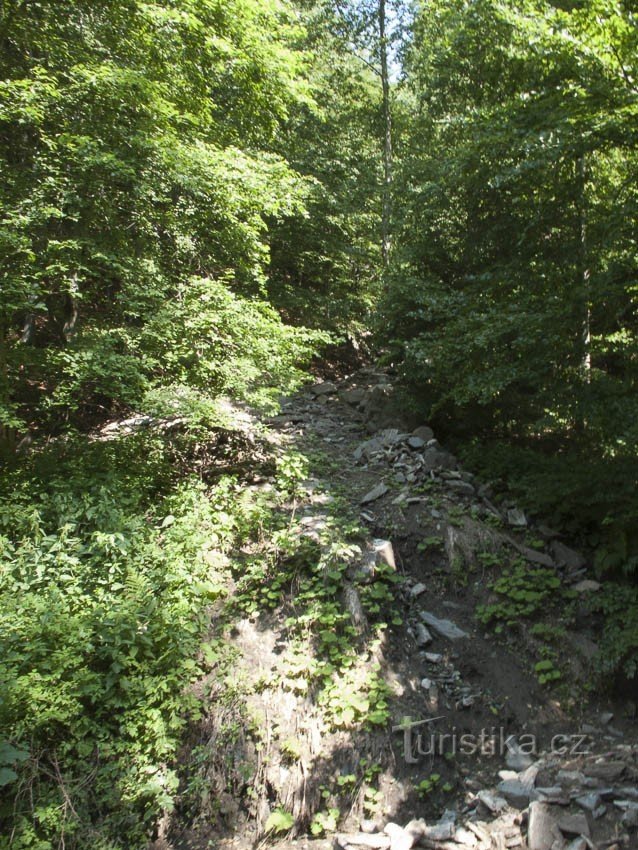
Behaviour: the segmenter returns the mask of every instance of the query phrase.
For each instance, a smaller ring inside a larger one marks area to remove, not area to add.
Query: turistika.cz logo
[[[449,732],[439,732],[426,728],[436,721],[443,720],[445,716],[416,720],[406,716],[398,725],[392,726],[392,731],[403,735],[403,753],[406,763],[413,764],[418,763],[420,757],[451,755],[479,755],[487,757],[505,756],[514,753],[524,756],[536,757],[539,753],[538,741],[535,735],[527,733],[515,735],[501,727],[482,728],[478,734],[459,731],[454,727]],[[558,734],[551,739],[549,750],[556,754],[575,756],[588,754],[588,736],[579,734]]]

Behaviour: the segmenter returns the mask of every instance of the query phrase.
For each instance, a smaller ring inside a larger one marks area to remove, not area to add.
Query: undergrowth
[[[165,440],[147,434],[107,443],[68,443],[62,455],[38,454],[5,477],[0,503],[0,729],[2,801],[0,805],[0,847],[34,848],[95,846],[101,848],[144,846],[157,814],[171,810],[178,782],[173,763],[184,730],[201,709],[191,687],[210,666],[210,655],[200,652],[208,624],[210,605],[224,593],[227,552],[252,533],[260,517],[250,494],[227,476],[207,486],[196,476],[176,474]]]
[[[97,847],[104,850],[145,845],[159,817],[205,793],[195,748],[185,774],[177,758],[187,731],[197,725],[211,700],[229,705],[228,724],[218,732],[232,750],[237,737],[252,734],[258,744],[260,722],[241,709],[251,688],[273,685],[312,697],[329,729],[366,729],[385,725],[389,717],[388,692],[374,655],[385,630],[400,622],[392,612],[394,570],[380,565],[373,581],[348,575],[349,566],[361,560],[363,535],[336,500],[317,540],[301,534],[296,514],[309,464],[301,454],[283,454],[271,483],[250,487],[231,476],[188,474],[183,464],[194,453],[175,449],[175,438],[148,432],[104,443],[68,442],[63,453],[34,453],[28,463],[9,472],[0,498],[0,677],[3,683],[0,703],[1,848]],[[241,685],[226,629],[238,620],[277,610],[287,646],[273,681]],[[357,587],[369,626],[360,636],[344,607],[340,593],[347,580]],[[246,763],[230,777],[230,793],[239,798],[255,782]],[[215,692],[201,696],[201,685],[212,673]],[[328,827],[334,817],[328,809],[313,828]],[[294,761],[295,741],[281,748]],[[201,429],[191,438],[200,446],[205,434]]]

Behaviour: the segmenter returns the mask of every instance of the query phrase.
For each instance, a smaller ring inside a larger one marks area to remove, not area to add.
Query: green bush
[[[0,813],[1,833],[13,836],[12,848],[55,847],[63,839],[68,848],[94,844],[106,848],[143,846],[157,813],[171,808],[177,782],[172,766],[185,724],[198,706],[187,686],[202,674],[197,657],[208,620],[208,604],[222,593],[223,575],[218,574],[219,554],[251,524],[240,493],[227,478],[208,493],[195,478],[171,485],[163,444],[152,438],[132,438],[116,443],[67,450],[66,460],[55,457],[56,473],[49,475],[46,489],[37,481],[52,458],[39,457],[26,475],[24,470],[8,478],[0,503],[0,735],[4,760],[0,772],[4,787]],[[10,746],[28,757],[6,757]]]
[[[608,584],[592,604],[592,609],[603,614],[603,635],[600,650],[597,659],[597,670],[608,680],[613,677],[626,677],[633,680],[638,670],[638,588],[617,584]]]

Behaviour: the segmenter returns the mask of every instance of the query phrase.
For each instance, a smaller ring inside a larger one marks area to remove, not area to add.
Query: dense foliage
[[[187,720],[197,709],[196,699],[184,688],[201,674],[198,658],[209,602],[222,591],[213,566],[233,538],[242,515],[239,495],[227,480],[208,493],[195,479],[171,483],[170,469],[160,441],[146,438],[108,446],[76,446],[54,462],[47,456],[31,464],[29,472],[7,478],[3,492],[0,537],[2,551],[1,678],[0,728],[11,736],[11,746],[0,750],[0,782],[3,786],[1,846],[46,848],[59,845],[110,847],[141,846],[159,812],[170,807],[177,784],[172,762]],[[45,476],[46,494],[37,482]]]
[[[90,422],[115,406],[142,404],[144,393],[158,382],[179,381],[214,370],[213,391],[251,387],[270,366],[264,351],[248,350],[244,322],[250,323],[253,341],[281,364],[292,364],[300,346],[292,331],[277,330],[275,314],[250,302],[264,289],[268,220],[301,213],[306,184],[274,150],[275,136],[292,106],[308,99],[303,55],[292,46],[301,29],[290,9],[272,2],[196,0],[158,4],[136,2],[46,2],[34,4],[17,1],[5,4],[0,29],[0,160],[3,172],[0,222],[2,293],[0,328],[0,414],[5,430],[43,423],[53,429],[80,417]],[[226,353],[237,344],[243,351],[229,361]],[[243,360],[254,362],[242,372]]]
[[[414,111],[402,139],[402,169],[396,196],[401,207],[399,243],[384,315],[393,351],[401,356],[418,401],[466,446],[466,452],[489,477],[506,479],[526,497],[530,506],[556,522],[591,532],[590,542],[599,546],[599,566],[634,571],[638,553],[636,483],[638,476],[636,305],[636,182],[638,109],[636,20],[629,5],[613,0],[587,0],[581,3],[442,0],[424,5],[416,19],[406,89]]]
[[[281,151],[298,172],[308,178],[310,187],[306,199],[307,216],[285,217],[272,229],[269,295],[287,315],[302,319],[309,326],[330,327],[355,332],[365,330],[380,287],[381,230],[380,188],[382,179],[380,149],[380,92],[377,73],[365,57],[357,54],[347,36],[354,28],[329,1],[310,5],[304,49],[311,62],[310,82],[314,101],[292,113],[280,137]]]
[[[350,99],[362,127],[345,152],[339,150],[350,129],[346,112],[337,120],[336,72],[305,30],[303,15],[290,3],[273,0],[100,0],[88,4],[79,0],[7,0],[0,12],[0,453],[6,463],[0,494],[0,782],[0,847],[142,847],[162,812],[170,810],[176,787],[174,762],[187,719],[198,709],[188,687],[200,675],[210,602],[221,592],[215,570],[225,551],[252,531],[252,520],[240,487],[219,475],[236,462],[221,451],[213,436],[233,426],[229,397],[269,410],[304,378],[302,367],[328,338],[319,328],[344,329],[369,301],[365,290],[374,265],[374,169],[367,168],[373,95],[363,79]],[[127,436],[126,429],[98,439],[96,427],[131,412],[148,414],[167,426]],[[343,153],[342,175],[357,167],[350,179],[360,194],[350,201],[353,222],[341,207],[349,189],[332,167]],[[316,320],[330,299],[329,278],[352,305]],[[287,308],[287,316],[308,318],[315,330],[284,324],[274,305]]]
[[[239,478],[231,429],[241,401],[269,411],[304,379],[304,368],[327,341],[377,325],[387,360],[400,365],[414,402],[488,478],[499,480],[554,524],[588,537],[600,569],[626,581],[607,586],[591,612],[603,622],[605,674],[636,673],[638,658],[635,576],[638,566],[637,234],[638,31],[635,13],[624,0],[432,0],[428,2],[291,0],[6,0],[0,6],[0,453],[4,465],[0,494],[0,848],[144,847],[159,819],[175,804],[177,755],[186,728],[199,709],[192,685],[211,665],[216,649],[205,643],[211,608],[232,576],[242,612],[279,599],[283,583],[300,580],[296,564],[231,562],[237,547],[282,530]],[[385,693],[375,680],[360,694],[332,654],[354,666],[356,654],[335,597],[342,574],[319,562],[297,587],[308,610],[298,624],[317,628],[327,665],[309,672],[320,681],[337,727],[373,708],[374,723],[386,720]],[[519,567],[500,588],[544,597],[555,590],[555,575]],[[293,498],[302,470],[283,458],[270,500]],[[291,625],[292,667],[304,678],[306,649]],[[147,430],[102,427],[131,414],[147,414]],[[377,614],[388,590],[379,585],[363,601]],[[349,684],[347,701],[334,685],[336,668]]]

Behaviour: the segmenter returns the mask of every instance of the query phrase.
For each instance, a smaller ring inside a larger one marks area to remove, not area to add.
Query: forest
[[[308,479],[332,468],[314,448],[273,444],[267,430],[285,414],[287,399],[367,367],[389,376],[395,402],[413,424],[426,423],[505,512],[515,506],[586,556],[589,578],[600,588],[583,612],[569,595],[533,664],[551,673],[541,692],[568,705],[559,676],[562,617],[595,623],[598,653],[588,661],[581,694],[635,697],[638,637],[638,9],[628,0],[94,0],[0,0],[0,849],[218,847],[216,833],[184,839],[201,812],[227,830],[237,815],[227,796],[250,810],[251,774],[234,768],[224,790],[201,791],[211,772],[200,730],[215,717],[217,740],[232,754],[247,719],[253,693],[227,681],[239,651],[229,636],[239,620],[269,610],[293,643],[311,635],[316,658],[302,677],[317,706],[332,706],[326,725],[350,735],[388,723],[392,702],[378,672],[366,679],[364,701],[336,705],[337,682],[347,681],[354,694],[360,636],[336,603],[346,563],[362,539],[343,492],[337,494],[329,562],[292,529]],[[555,591],[554,579],[480,553],[479,561],[496,575],[491,606],[507,578],[515,611],[477,607],[479,623],[531,630]],[[270,808],[250,816],[258,836],[330,835],[351,803],[293,810],[263,781]],[[400,629],[393,575],[360,591],[370,626],[366,652],[385,630]],[[381,795],[370,761],[343,791]],[[293,742],[281,733],[282,762],[304,763]],[[444,783],[432,774],[418,794],[430,804]],[[435,546],[424,532],[418,552]],[[346,438],[335,430],[323,447]],[[453,568],[449,582],[468,580]],[[377,523],[375,537],[392,536]]]

